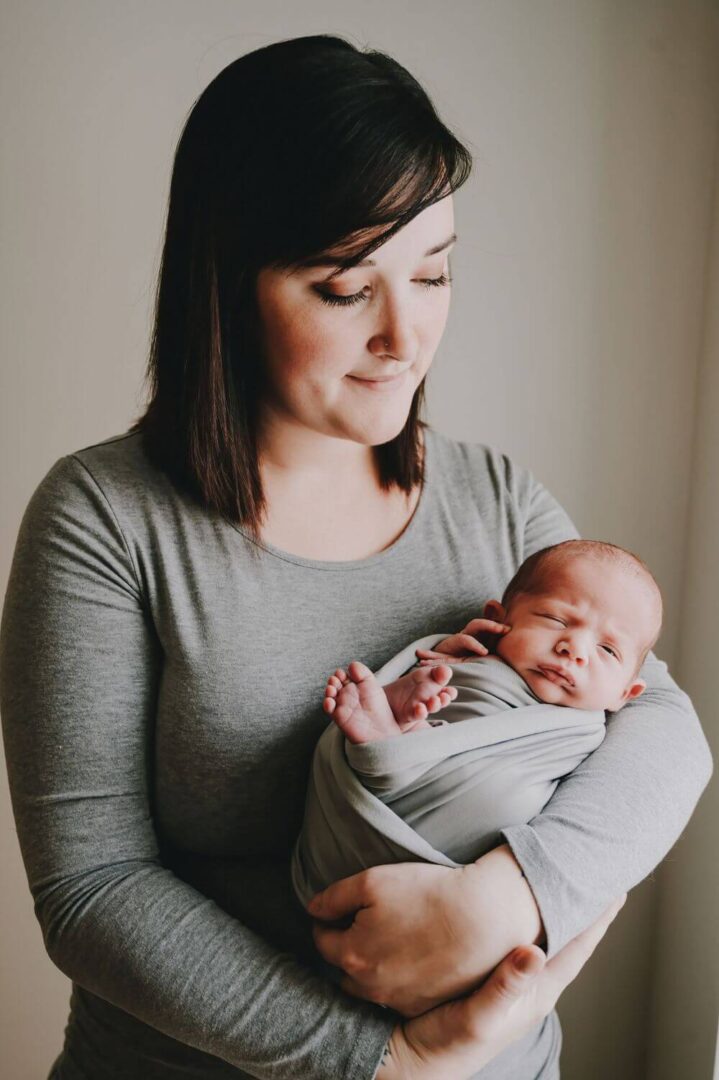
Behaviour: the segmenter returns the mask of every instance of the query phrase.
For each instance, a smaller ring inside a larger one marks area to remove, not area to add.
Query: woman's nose
[[[417,333],[413,321],[410,304],[397,299],[385,305],[382,318],[379,322],[377,330],[370,342],[371,351],[376,355],[385,357],[409,364],[415,360],[417,347]]]
[[[578,635],[564,637],[557,642],[556,651],[561,655],[565,656],[581,666],[585,665],[588,660],[588,647],[586,641]]]

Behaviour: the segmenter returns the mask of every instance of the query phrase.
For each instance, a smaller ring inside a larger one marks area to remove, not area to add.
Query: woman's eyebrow
[[[331,254],[324,253],[324,254],[303,261],[302,268],[331,267],[336,267],[344,265],[341,256],[337,255],[333,257]],[[441,252],[445,250],[457,240],[457,234],[453,233],[449,238],[425,252],[422,258],[428,257]],[[368,258],[357,263],[346,269],[353,269],[354,267],[375,266],[376,264],[374,260]]]

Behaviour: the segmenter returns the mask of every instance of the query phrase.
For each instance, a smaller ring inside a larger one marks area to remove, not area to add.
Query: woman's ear
[[[506,610],[498,600],[490,600],[485,604],[484,611],[484,617],[503,624],[506,620]]]

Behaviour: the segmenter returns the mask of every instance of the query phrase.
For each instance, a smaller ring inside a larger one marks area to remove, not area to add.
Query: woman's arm
[[[677,687],[660,661],[650,657],[642,671],[648,690],[609,720],[604,743],[561,783],[540,814],[527,824],[504,829],[507,842],[461,871],[411,864],[375,868],[331,886],[321,894],[323,908],[310,912],[326,920],[357,913],[349,930],[341,931],[317,924],[314,937],[323,957],[346,971],[343,987],[363,998],[387,1002],[407,1016],[465,990],[473,974],[479,978],[497,964],[509,947],[542,941],[551,957],[617,897],[634,886],[658,864],[683,830],[710,776],[712,765],[707,743],[688,697]],[[517,565],[537,549],[578,535],[570,519],[552,496],[528,474],[503,457],[497,469],[506,503],[505,519],[514,523],[510,540],[517,553]],[[404,905],[408,917],[397,917]]]
[[[550,956],[588,924],[613,896],[638,884],[658,865],[684,829],[712,772],[710,754],[690,700],[670,677],[665,664],[650,655],[640,673],[647,683],[647,691],[608,720],[606,737],[601,746],[560,783],[555,793],[539,815],[527,824],[502,830],[536,898],[546,932],[546,948]]]
[[[625,901],[624,895],[590,927],[568,944],[548,963],[543,952],[534,945],[516,949],[499,964],[479,990],[441,1006],[401,1025],[394,1031],[377,1076],[377,1080],[435,1080],[439,1077],[451,1077],[455,1080],[468,1080],[512,1043],[530,1031],[549,1013],[565,988],[576,977]]]
[[[535,899],[507,845],[492,850],[475,863],[456,869],[420,862],[380,865],[333,883],[313,900],[308,909],[317,919],[312,933],[321,956],[345,972],[341,985],[348,993],[392,1007],[406,1017],[416,1017],[439,1004],[473,990],[515,947],[541,943],[543,931]],[[330,925],[353,917],[347,930]]]
[[[24,862],[48,953],[60,970],[84,988],[174,1038],[259,1077],[367,1080],[375,1071],[395,1020],[375,1007],[355,1001],[269,945],[161,864],[153,821],[152,789],[154,716],[164,662],[125,539],[106,496],[78,458],[61,459],[39,486],[24,515],[13,562],[0,635],[0,704],[13,804]]]

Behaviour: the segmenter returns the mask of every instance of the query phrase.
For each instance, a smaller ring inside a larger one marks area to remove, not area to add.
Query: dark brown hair
[[[255,287],[258,271],[265,267],[296,269],[330,249],[342,249],[338,265],[351,267],[391,237],[421,211],[459,187],[471,173],[471,155],[440,120],[426,92],[406,69],[382,51],[360,50],[340,37],[317,35],[281,41],[248,53],[226,67],[201,94],[188,116],[175,153],[147,376],[151,396],[145,413],[130,430],[141,431],[150,458],[203,504],[258,535],[265,505],[260,477],[256,433],[263,372],[256,328]],[[424,382],[416,390],[405,426],[395,439],[374,448],[381,485],[409,491],[423,479],[420,437]]]

